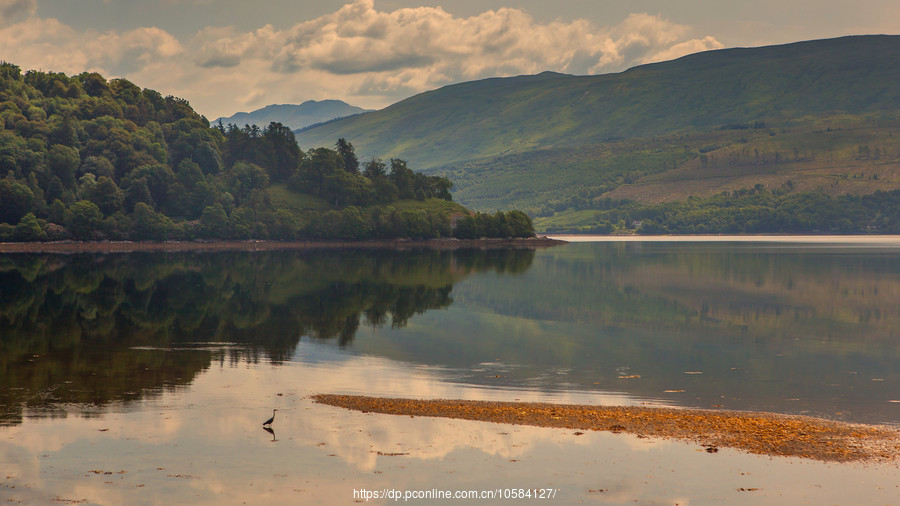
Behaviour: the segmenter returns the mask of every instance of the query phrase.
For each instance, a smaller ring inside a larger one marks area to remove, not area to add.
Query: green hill
[[[296,133],[302,148],[341,136],[353,139],[361,157],[403,158],[431,173],[445,175],[453,181],[456,200],[478,209],[493,209],[513,205],[535,214],[547,214],[548,206],[566,208],[568,201],[610,197],[656,203],[753,187],[758,183],[777,188],[790,181],[795,191],[823,190],[831,194],[861,194],[900,188],[900,152],[892,138],[900,123],[900,65],[900,36],[857,36],[757,48],[737,48],[700,53],[667,62],[639,66],[621,73],[579,77],[553,73],[461,83],[415,96],[380,111],[335,121]]]
[[[549,147],[591,144],[614,139],[655,136],[687,129],[704,129],[769,120],[794,120],[810,115],[874,113],[896,108],[900,102],[900,88],[893,85],[900,79],[900,66],[890,64],[900,58],[900,36],[861,36],[750,49],[730,49],[699,53],[668,62],[640,66],[618,74],[579,77],[548,72],[535,76],[489,79],[449,86],[413,97],[376,112],[339,120],[297,133],[300,147],[311,147],[341,136],[353,139],[362,156],[402,157],[417,165],[427,167]]]

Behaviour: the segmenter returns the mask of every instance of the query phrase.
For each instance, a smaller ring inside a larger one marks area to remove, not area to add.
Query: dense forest
[[[415,172],[401,159],[359,161],[351,142],[340,138],[333,148],[323,147],[302,151],[289,128],[275,122],[262,129],[256,126],[212,125],[184,100],[139,87],[124,79],[108,80],[94,72],[70,76],[61,73],[26,71],[8,62],[0,66],[0,241],[85,240],[308,239],[528,237],[534,235],[530,218],[522,212],[473,213],[452,202],[450,180]]]

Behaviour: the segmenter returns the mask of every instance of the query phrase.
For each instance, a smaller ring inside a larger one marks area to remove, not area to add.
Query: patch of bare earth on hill
[[[512,424],[599,431],[623,432],[645,437],[674,438],[688,440],[703,446],[710,452],[717,452],[719,447],[737,449],[754,454],[795,457],[836,462],[865,461],[897,461],[900,456],[900,432],[891,427],[844,423],[808,417],[768,413],[645,407],[566,405],[543,403],[448,400],[423,400],[328,394],[320,394],[312,397],[318,403],[365,412],[413,416],[439,417]]]

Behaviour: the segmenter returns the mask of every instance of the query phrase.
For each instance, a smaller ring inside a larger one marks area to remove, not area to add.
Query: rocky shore
[[[370,249],[429,249],[448,250],[464,248],[487,249],[512,248],[541,248],[564,244],[564,241],[543,237],[529,238],[491,239],[445,239],[411,240],[405,239],[358,241],[260,241],[256,240],[242,241],[169,241],[155,242],[109,241],[83,242],[73,241],[0,243],[0,253],[105,253],[154,252],[171,252],[262,251],[351,248]]]

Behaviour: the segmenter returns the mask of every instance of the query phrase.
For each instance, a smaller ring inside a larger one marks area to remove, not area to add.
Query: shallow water
[[[748,455],[725,449],[711,455],[695,444],[612,434],[358,413],[311,403],[307,396],[321,392],[397,396],[760,409],[871,423],[900,423],[899,388],[900,248],[889,241],[875,245],[725,242],[655,242],[575,244],[533,252],[296,252],[160,255],[6,255],[0,263],[0,500],[29,503],[149,504],[158,503],[353,503],[366,491],[478,490],[546,489],[559,504],[638,502],[643,504],[890,503],[900,494],[896,465],[832,464]],[[278,408],[271,435],[260,426]]]

